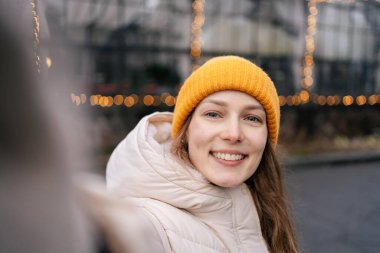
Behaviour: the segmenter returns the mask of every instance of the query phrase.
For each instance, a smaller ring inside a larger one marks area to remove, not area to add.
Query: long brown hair
[[[246,182],[249,187],[257,209],[260,221],[262,234],[266,241],[270,252],[277,253],[294,253],[298,252],[298,248],[293,227],[288,210],[288,204],[286,198],[286,194],[284,189],[282,172],[274,151],[269,141],[267,141],[260,164],[255,172]]]
[[[258,213],[260,221],[262,234],[267,244],[268,250],[273,253],[298,253],[298,247],[296,242],[294,230],[288,210],[288,206],[282,178],[281,168],[277,160],[276,155],[269,141],[267,141],[261,161],[255,173],[245,182],[250,189],[252,197],[255,203]],[[171,148],[171,152],[186,163],[190,163],[188,152],[188,148],[186,140],[186,133],[191,120],[191,115],[190,115],[179,132],[177,136],[173,141]]]

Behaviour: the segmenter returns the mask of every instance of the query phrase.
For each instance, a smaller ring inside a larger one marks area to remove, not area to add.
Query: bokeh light
[[[120,95],[116,95],[114,98],[114,104],[118,106],[122,105],[124,101],[124,100],[123,96],[119,94]]]
[[[143,103],[145,106],[149,106],[153,105],[154,101],[154,97],[151,95],[145,95],[143,99]]]

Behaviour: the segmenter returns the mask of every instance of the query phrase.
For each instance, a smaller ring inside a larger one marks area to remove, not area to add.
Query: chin
[[[228,180],[230,181],[216,181],[212,182],[212,183],[221,187],[227,188],[231,188],[236,187],[242,184],[242,182],[240,181],[234,181]]]

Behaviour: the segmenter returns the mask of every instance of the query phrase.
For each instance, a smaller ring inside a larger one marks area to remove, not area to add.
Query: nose
[[[227,140],[233,142],[238,142],[243,140],[244,136],[242,129],[242,127],[239,121],[240,120],[231,119],[227,121],[226,121],[221,132],[220,136],[223,140]]]

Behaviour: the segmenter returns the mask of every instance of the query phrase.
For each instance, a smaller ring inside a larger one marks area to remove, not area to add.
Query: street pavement
[[[296,227],[297,235],[302,253],[380,253],[380,160],[363,161],[362,162],[350,163],[322,163],[311,166],[299,164],[295,166],[287,165],[286,176],[286,185]]]

